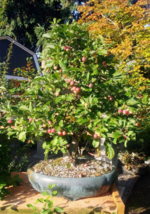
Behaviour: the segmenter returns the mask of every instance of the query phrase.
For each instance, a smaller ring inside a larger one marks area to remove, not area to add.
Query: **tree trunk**
[[[72,140],[70,150],[70,154],[73,159],[76,159],[76,157],[78,149],[79,141],[77,136],[72,136]]]

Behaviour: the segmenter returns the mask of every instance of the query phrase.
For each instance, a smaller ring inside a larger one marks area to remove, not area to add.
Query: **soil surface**
[[[126,204],[126,214],[150,214],[150,173],[147,172],[145,175],[141,176],[141,177],[135,184],[133,188],[129,198]]]
[[[93,159],[92,157],[92,159],[88,157],[86,158],[79,158],[74,161],[71,157],[67,156],[63,157],[62,157],[55,159],[50,159],[46,161],[43,161],[43,160],[33,166],[34,171],[40,173],[47,175],[59,177],[82,178],[80,177],[91,177],[100,176],[109,172],[112,171],[112,166],[109,164],[108,163]]]

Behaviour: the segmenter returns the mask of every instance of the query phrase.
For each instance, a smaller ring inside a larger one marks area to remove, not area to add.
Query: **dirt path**
[[[150,173],[147,173],[141,177],[137,182],[134,187],[128,200],[126,204],[126,214],[150,214]]]

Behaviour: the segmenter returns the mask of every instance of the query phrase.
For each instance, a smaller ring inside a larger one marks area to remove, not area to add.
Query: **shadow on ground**
[[[141,177],[137,182],[134,187],[128,200],[126,204],[126,214],[150,214],[150,173],[147,173]]]

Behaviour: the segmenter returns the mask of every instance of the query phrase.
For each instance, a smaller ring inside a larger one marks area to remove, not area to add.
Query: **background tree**
[[[77,7],[77,5],[75,5],[76,0],[26,0],[22,1],[16,0],[8,0],[6,1],[0,0],[0,36],[5,36],[7,35],[11,37],[27,47],[32,50],[35,51],[37,40],[37,38],[35,32],[34,33],[35,28],[38,24],[43,27],[43,31],[47,29],[50,25],[50,21],[52,21],[54,17],[62,19],[62,23],[66,20],[72,19],[71,12],[71,11]],[[78,1],[80,5],[80,3],[82,1]]]
[[[134,75],[134,79],[132,79],[132,83],[139,82],[139,75],[142,83],[143,79],[141,73],[145,72],[149,74],[150,64],[150,27],[144,27],[150,23],[150,11],[146,7],[148,2],[145,0],[139,0],[135,5],[129,5],[127,0],[124,1],[120,0],[109,1],[109,0],[100,1],[96,0],[93,0],[86,3],[85,7],[79,7],[79,10],[82,14],[82,18],[78,21],[81,23],[86,23],[90,32],[92,32],[95,37],[99,37],[101,34],[105,39],[106,43],[108,44],[109,50],[115,57],[116,62],[120,67],[120,71],[128,71]]]

